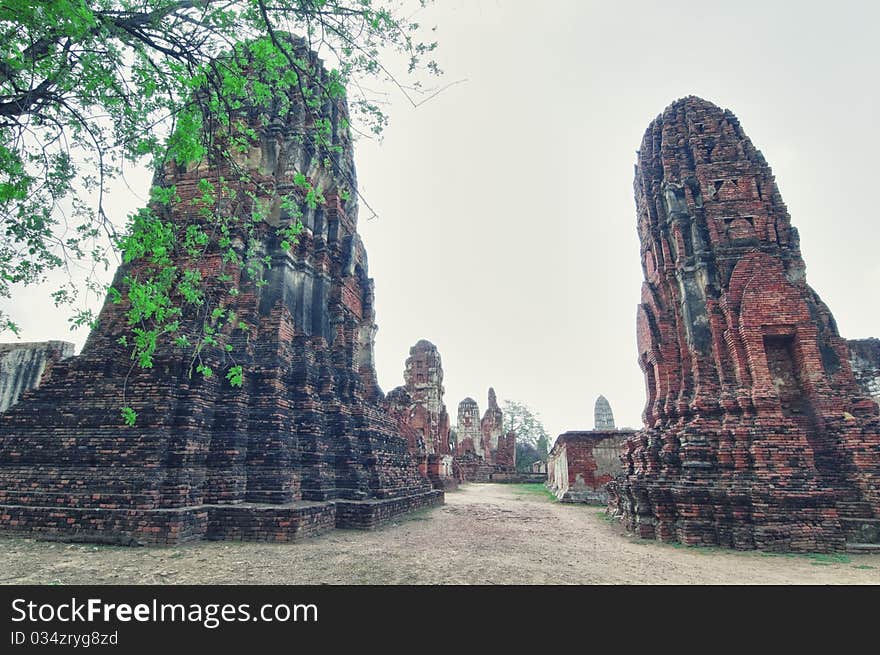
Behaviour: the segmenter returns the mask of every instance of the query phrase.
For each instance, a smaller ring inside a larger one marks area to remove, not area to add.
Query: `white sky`
[[[636,362],[635,315],[642,280],[632,187],[635,152],[650,121],[675,99],[692,93],[733,111],[774,170],[780,190],[800,234],[808,281],[830,307],[845,338],[880,336],[877,175],[880,42],[876,37],[880,3],[751,2],[720,3],[490,0],[442,0],[418,17],[422,23],[436,24],[443,84],[466,78],[415,110],[397,95],[386,108],[392,119],[382,144],[360,140],[355,151],[361,191],[380,217],[367,222],[369,211],[362,207],[360,227],[376,288],[377,323],[376,364],[384,391],[400,384],[408,348],[423,337],[437,344],[443,359],[447,406],[454,419],[458,402],[469,394],[485,411],[487,387],[494,386],[500,399],[519,400],[540,413],[550,433],[593,427],[593,403],[600,392],[610,400],[618,426],[640,426],[644,395],[643,379]],[[24,326],[23,340],[67,339],[82,345],[87,334],[67,332],[66,313],[54,311],[46,293],[32,292],[2,305]],[[130,211],[142,203],[146,177],[114,192],[113,200]]]

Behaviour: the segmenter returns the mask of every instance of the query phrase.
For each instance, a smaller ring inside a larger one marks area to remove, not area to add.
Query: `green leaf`
[[[137,414],[130,406],[126,406],[121,409],[121,414],[124,421],[125,425],[130,426],[134,426],[137,418]]]

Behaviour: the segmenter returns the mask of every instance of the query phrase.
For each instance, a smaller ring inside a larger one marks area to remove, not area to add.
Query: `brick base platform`
[[[226,540],[292,542],[331,531],[335,528],[374,529],[406,513],[444,504],[444,491],[433,490],[397,498],[356,501],[342,500],[318,502],[303,501],[277,505],[246,503],[227,505],[203,505],[191,508],[146,510],[92,509],[0,505],[0,528],[5,532],[45,540],[140,546],[176,545],[201,539]]]
[[[421,509],[444,504],[444,492],[439,490],[432,490],[427,492],[396,498],[355,501],[345,500],[336,501],[336,527],[372,530],[393,519],[404,514]]]

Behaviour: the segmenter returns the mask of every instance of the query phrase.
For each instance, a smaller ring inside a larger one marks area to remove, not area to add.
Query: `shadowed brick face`
[[[355,175],[345,102],[325,103],[319,117],[329,121],[333,141],[342,150],[326,160],[310,146],[316,117],[298,105],[286,118],[271,117],[266,126],[255,109],[242,116],[260,135],[240,162],[262,185],[242,190],[222,210],[249,217],[253,209],[247,190],[271,207],[270,218],[257,225],[253,237],[237,231],[229,237],[244,252],[247,239],[254,238],[257,252],[272,262],[263,272],[267,285],[258,285],[241,270],[223,261],[216,243],[198,263],[178,256],[179,267],[198,266],[207,281],[209,295],[223,298],[238,320],[218,337],[222,344],[232,344],[234,360],[220,347],[204,349],[201,359],[216,372],[211,378],[190,374],[191,353],[169,346],[156,351],[153,369],[132,369],[128,351],[116,341],[127,332],[124,314],[128,303],[106,303],[81,355],[58,362],[40,388],[0,416],[0,527],[41,537],[124,543],[174,543],[196,538],[289,540],[341,526],[369,528],[399,513],[444,501],[418,470],[393,419],[384,410],[373,364],[374,300],[364,247],[357,233]],[[238,180],[236,171],[203,164],[184,169],[169,165],[156,179],[176,186],[181,202],[158,210],[178,231],[201,220],[192,199],[202,195],[198,181]],[[306,230],[291,251],[282,249],[276,227],[294,220],[279,203],[279,196],[295,192],[295,173],[302,173],[323,190],[327,202],[301,217]],[[244,366],[244,388],[231,388],[224,375],[234,363]],[[194,341],[201,332],[201,318],[185,314],[181,329]],[[125,427],[120,417],[123,389],[126,403],[139,413],[135,427]],[[116,288],[125,273],[144,274],[148,264],[137,260],[117,271]],[[317,67],[316,79],[302,81],[315,87],[324,71],[314,54],[298,47]],[[221,292],[221,271],[241,292],[234,297]]]
[[[846,342],[839,335],[831,312],[807,284],[797,235],[767,163],[742,130],[736,116],[698,98],[689,97],[672,104],[649,126],[639,151],[634,183],[644,280],[637,320],[639,360],[646,382],[645,428],[624,445],[624,475],[610,484],[611,506],[632,530],[647,538],[780,551],[834,551],[856,542],[877,542],[880,513],[880,421],[877,407],[855,383]]]

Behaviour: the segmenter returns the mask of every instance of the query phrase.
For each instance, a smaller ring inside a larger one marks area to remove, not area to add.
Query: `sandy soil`
[[[496,583],[527,584],[563,583],[725,583],[857,583],[880,584],[880,555],[771,555],[699,548],[686,548],[647,542],[625,536],[617,526],[604,520],[598,507],[558,504],[534,486],[469,484],[447,495],[445,506],[419,512],[375,532],[337,531],[295,544],[201,542],[174,548],[132,548],[43,542],[11,537],[0,538],[0,584],[146,583],[173,584],[182,583],[383,584]]]

